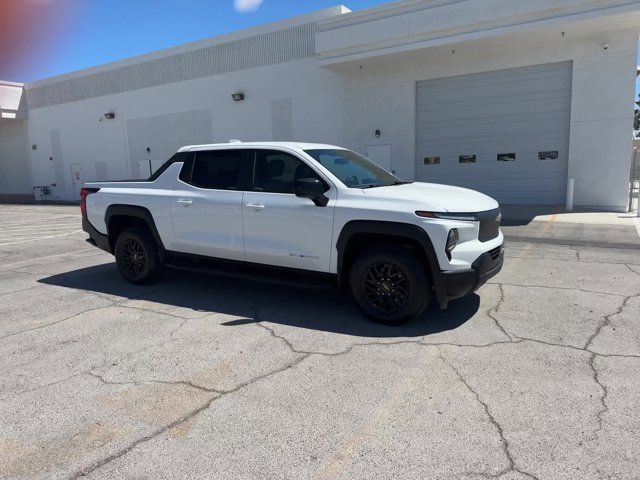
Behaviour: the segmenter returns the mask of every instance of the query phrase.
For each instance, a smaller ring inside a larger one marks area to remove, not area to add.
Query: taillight
[[[81,209],[81,213],[83,217],[86,217],[87,213],[86,208],[86,197],[90,194],[99,191],[99,189],[97,188],[82,188],[80,193],[81,199],[80,207]]]

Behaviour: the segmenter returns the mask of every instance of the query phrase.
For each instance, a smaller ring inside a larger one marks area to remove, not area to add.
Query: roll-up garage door
[[[565,200],[569,141],[572,71],[572,62],[565,62],[417,82],[416,96],[416,180],[448,184],[472,188],[492,196],[502,203],[513,204],[563,204]]]

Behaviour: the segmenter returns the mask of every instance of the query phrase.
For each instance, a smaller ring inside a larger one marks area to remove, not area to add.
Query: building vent
[[[75,101],[205,77],[308,58],[315,56],[315,34],[317,30],[317,23],[312,23],[201,48],[152,60],[124,66],[105,71],[32,88],[26,87],[27,102],[29,109],[33,109]]]

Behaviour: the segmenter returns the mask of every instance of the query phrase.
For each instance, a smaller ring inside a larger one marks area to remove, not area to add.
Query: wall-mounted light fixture
[[[381,136],[381,131],[378,129],[376,129],[374,133],[374,135],[376,138],[380,138]]]
[[[233,101],[238,102],[238,101],[242,101],[246,98],[245,97],[244,93],[240,93],[240,92],[238,93],[233,93],[232,96]]]
[[[116,118],[115,117],[115,113],[113,112],[108,112],[104,114],[104,118],[108,120]]]

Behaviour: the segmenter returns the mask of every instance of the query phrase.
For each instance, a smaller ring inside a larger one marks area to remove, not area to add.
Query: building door
[[[151,160],[150,161],[150,167],[151,175],[157,171],[166,161],[166,159],[153,159]]]
[[[150,177],[152,173],[151,170],[151,164],[149,160],[139,160],[138,163],[138,179],[146,179]]]
[[[391,145],[374,145],[366,147],[366,157],[375,163],[389,172],[393,173],[392,168],[392,149]]]
[[[416,180],[448,184],[475,189],[493,197],[502,203],[561,205],[565,203],[568,159],[572,79],[572,62],[565,62],[417,82],[416,90]]]
[[[72,181],[74,200],[80,200],[80,193],[84,182],[82,172],[82,165],[78,163],[72,163],[71,166]]]

